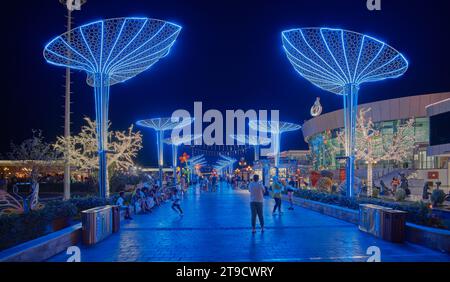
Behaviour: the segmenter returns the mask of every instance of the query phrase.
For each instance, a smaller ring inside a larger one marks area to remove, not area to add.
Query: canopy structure
[[[238,141],[238,145],[243,145],[247,144],[253,146],[254,148],[254,160],[257,161],[259,160],[259,155],[260,157],[259,150],[259,146],[263,145],[261,146],[269,145],[271,141],[271,139],[267,137],[250,135],[239,134],[237,135],[230,135],[230,138],[231,137],[237,141]]]
[[[234,164],[235,163],[238,161],[236,159],[220,154],[220,157],[214,166],[213,166],[216,171],[217,171],[219,175],[222,175],[224,171],[224,169],[227,170],[228,174],[229,172],[230,174]]]
[[[302,28],[282,31],[282,43],[287,56],[295,70],[306,79],[321,89],[343,96],[344,108],[345,138],[346,138],[345,147],[347,158],[346,173],[347,195],[352,196],[354,184],[354,164],[355,134],[358,92],[361,84],[378,81],[390,78],[396,78],[404,74],[408,67],[408,62],[405,57],[392,47],[383,42],[372,37],[355,32],[346,30],[329,28]]]
[[[92,22],[73,29],[51,40],[45,47],[43,53],[44,57],[48,63],[55,65],[87,72],[87,83],[94,88],[96,120],[98,141],[99,167],[99,192],[102,197],[108,196],[109,192],[108,186],[106,149],[109,100],[109,87],[117,83],[123,82],[148,69],[160,59],[167,55],[182,28],[178,25],[157,19],[131,17],[127,18],[116,18]]]
[[[252,129],[261,131],[262,132],[271,133],[273,138],[271,139],[273,143],[272,146],[274,150],[273,152],[274,160],[274,167],[275,165],[277,176],[278,172],[280,153],[281,135],[286,132],[294,131],[298,130],[302,127],[297,124],[286,122],[277,121],[255,120],[250,120],[249,125]]]
[[[190,173],[190,179],[192,179],[193,173],[196,168],[197,164],[198,165],[202,166],[207,164],[207,162],[205,159],[203,154],[201,154],[193,157],[187,160],[187,168],[189,169]]]
[[[165,138],[164,143],[171,145],[172,149],[172,160],[173,174],[175,185],[177,181],[176,171],[177,165],[177,161],[178,147],[183,144],[190,144],[192,141],[197,139],[201,137],[201,135],[197,134],[199,135],[185,135],[181,137],[177,137]]]
[[[176,128],[181,129],[186,126],[190,125],[194,120],[191,118],[174,118],[168,117],[170,118],[155,118],[136,121],[136,125],[143,127],[152,129],[156,131],[156,140],[158,156],[159,178],[160,187],[162,187],[162,181],[163,175],[162,170],[164,163],[163,149],[164,137],[164,131],[170,131]]]

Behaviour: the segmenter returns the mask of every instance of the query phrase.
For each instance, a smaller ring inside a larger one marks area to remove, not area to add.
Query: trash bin
[[[111,234],[113,230],[113,210],[111,206],[102,206],[82,211],[82,231],[83,243],[87,245],[92,245],[102,240]]]
[[[113,221],[113,227],[112,232],[114,233],[119,231],[120,229],[120,207],[116,205],[114,205],[110,207],[112,207]]]
[[[383,223],[382,234],[382,238],[385,240],[397,243],[402,243],[405,239],[405,230],[406,218],[407,212],[396,210],[391,209],[389,210],[384,210],[382,214],[384,215],[382,219]]]
[[[381,206],[370,204],[360,204],[359,206],[360,210],[359,215],[359,228],[360,230],[381,238],[383,233],[383,226],[382,222],[383,218],[383,211],[392,209]]]

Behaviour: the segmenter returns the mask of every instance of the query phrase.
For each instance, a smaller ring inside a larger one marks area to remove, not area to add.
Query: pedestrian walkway
[[[382,261],[450,261],[450,256],[414,244],[395,244],[384,241],[359,231],[355,225],[305,209],[298,207],[289,212],[287,203],[283,202],[284,215],[272,216],[271,211],[274,202],[268,197],[264,204],[264,211],[266,223],[266,232],[252,235],[250,226],[249,191],[231,189],[227,184],[222,184],[218,192],[196,192],[192,190],[183,198],[182,203],[185,214],[182,218],[172,210],[169,202],[156,209],[152,214],[134,216],[134,220],[122,223],[121,231],[92,247],[81,246],[81,261],[221,261],[225,262],[250,261],[366,261],[369,256],[365,253],[370,246],[380,247]],[[50,259],[50,261],[64,261],[68,258],[64,252]]]

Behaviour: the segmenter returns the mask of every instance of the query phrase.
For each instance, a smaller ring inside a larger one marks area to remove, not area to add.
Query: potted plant
[[[446,196],[444,191],[440,189],[434,189],[432,193],[430,199],[433,207],[437,207],[441,205],[444,201]]]

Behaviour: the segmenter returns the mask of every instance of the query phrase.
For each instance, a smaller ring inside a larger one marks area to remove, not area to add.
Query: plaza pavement
[[[381,251],[381,261],[398,261],[402,262],[417,261],[450,261],[450,255],[435,251],[413,244],[396,244],[384,241],[359,231],[355,225],[299,207],[292,211],[287,209],[287,203],[283,202],[284,215],[272,216],[273,199],[265,199],[264,210],[266,225],[266,232],[252,235],[250,227],[250,216],[248,191],[234,190],[226,184],[222,184],[218,192],[200,192],[194,189],[184,196],[182,203],[185,214],[182,218],[172,210],[169,201],[148,215],[135,215],[133,221],[123,221],[120,232],[112,235],[103,241],[91,247],[80,246],[82,262],[132,261],[148,262],[155,261],[219,261],[223,262],[258,261],[281,262],[287,261],[302,262],[328,261],[339,262],[366,261],[369,256],[365,253],[370,246],[378,246]],[[65,261],[68,257],[64,252],[48,260],[54,262]]]

